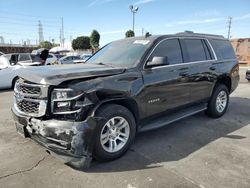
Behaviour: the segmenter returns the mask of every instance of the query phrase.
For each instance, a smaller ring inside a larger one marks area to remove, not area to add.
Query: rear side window
[[[235,54],[231,44],[230,41],[226,40],[222,40],[214,39],[212,41],[212,45],[219,60],[220,59],[235,59]]]
[[[189,62],[202,61],[207,60],[207,55],[204,49],[204,45],[201,39],[183,39],[186,49],[188,57],[189,57]]]
[[[179,41],[178,39],[170,39],[162,42],[155,48],[149,59],[149,61],[152,61],[153,57],[168,57],[168,60],[169,64],[176,64],[181,63],[183,62],[181,50],[180,46]]]
[[[30,60],[30,56],[27,54],[20,54],[19,57],[19,61],[25,61]]]

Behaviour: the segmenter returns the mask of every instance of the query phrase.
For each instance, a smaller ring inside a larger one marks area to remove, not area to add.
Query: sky
[[[135,16],[135,30],[136,36],[140,36],[145,31],[155,34],[171,34],[188,30],[196,32],[224,35],[227,38],[229,15],[232,19],[231,38],[237,38],[250,37],[250,0],[156,0],[66,0],[44,0],[40,1],[32,0],[0,0],[0,36],[4,37],[5,43],[21,43],[28,40],[34,45],[38,40],[38,21],[40,20],[43,26],[44,40],[50,40],[54,39],[56,43],[59,43],[60,30],[61,26],[61,18],[63,18],[64,28],[65,43],[70,43],[71,40],[79,36],[89,36],[92,30],[96,29],[101,35],[100,45],[102,46],[111,41],[120,39],[125,37],[125,32],[132,28],[132,13],[130,12],[129,5],[139,6],[139,9]]]

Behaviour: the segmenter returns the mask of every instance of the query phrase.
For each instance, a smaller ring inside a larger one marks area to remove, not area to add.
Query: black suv
[[[172,35],[137,37],[112,42],[102,48],[84,64],[60,66],[36,67],[28,67],[19,72],[20,78],[15,86],[13,112],[17,130],[26,137],[30,137],[47,148],[51,153],[63,158],[69,164],[76,167],[87,167],[93,157],[98,160],[104,161],[116,159],[127,151],[135,137],[136,133],[161,127],[173,122],[200,112],[204,110],[209,117],[217,118],[223,115],[227,110],[229,99],[229,94],[235,90],[239,81],[239,67],[232,47],[229,41],[221,36],[191,33],[179,33]]]

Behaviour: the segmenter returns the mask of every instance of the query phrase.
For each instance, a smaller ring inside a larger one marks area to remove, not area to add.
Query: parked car
[[[46,65],[49,65],[58,64],[58,60],[56,56],[53,54],[51,53],[50,52],[46,61]]]
[[[46,60],[45,65],[49,65],[58,64],[58,60],[56,56],[54,54],[50,53],[49,54]],[[31,54],[32,61],[33,63],[38,62],[40,62],[40,56],[38,55]]]
[[[34,65],[34,62],[33,62],[30,54],[28,53],[14,53],[10,54],[7,54],[1,55],[7,58],[10,62],[11,65],[15,65],[17,64],[31,66],[29,65]]]
[[[13,66],[14,65],[19,64],[19,65],[26,66],[35,66],[40,64],[40,60],[39,55],[36,55],[28,53],[14,53],[12,54],[4,54],[3,56],[7,58]],[[54,64],[52,63],[57,62],[57,59],[55,55],[53,54],[49,54],[45,64],[47,65]]]
[[[83,54],[81,55],[79,60],[74,60],[74,63],[86,63],[88,59],[93,55],[91,54]]]
[[[17,70],[22,66],[18,65],[14,65],[10,64],[9,60],[6,57],[0,56],[0,79],[1,77],[0,85],[0,89],[7,89],[13,87],[18,77],[17,76]]]
[[[16,84],[14,102],[12,110],[18,132],[37,141],[50,151],[65,159],[68,164],[80,168],[88,167],[92,158],[102,161],[113,160],[123,155],[131,145],[135,137],[136,133],[161,127],[186,117],[205,111],[207,115],[213,118],[219,118],[227,111],[229,100],[229,94],[235,90],[239,81],[239,65],[230,41],[221,36],[191,33],[178,33],[180,34],[155,36],[135,37],[112,42],[101,49],[84,64],[78,64],[66,66],[46,67],[35,69],[30,67],[19,73],[20,78]]]
[[[74,64],[75,59],[76,60],[80,60],[80,56],[71,55],[69,56],[65,56],[61,58],[58,60],[59,64]]]
[[[246,72],[246,78],[250,83],[250,68],[248,68]]]

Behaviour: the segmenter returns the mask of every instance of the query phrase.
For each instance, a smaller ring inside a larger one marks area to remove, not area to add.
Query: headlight
[[[78,104],[84,102],[85,100],[84,96],[82,92],[77,92],[71,89],[55,89],[52,91],[51,98],[51,109],[52,113],[57,114],[70,114],[75,113],[80,111],[83,106]]]

